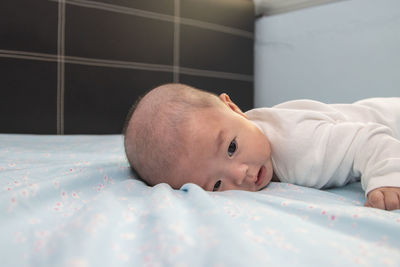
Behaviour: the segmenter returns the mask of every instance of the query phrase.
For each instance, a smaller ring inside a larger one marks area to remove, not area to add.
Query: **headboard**
[[[134,0],[1,0],[0,5],[0,133],[73,134],[116,134],[121,132],[127,112],[136,99],[150,89],[163,83],[180,82],[217,93],[226,92],[245,110],[253,107],[253,42],[254,8],[251,0]]]

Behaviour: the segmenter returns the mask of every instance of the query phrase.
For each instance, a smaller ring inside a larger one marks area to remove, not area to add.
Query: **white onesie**
[[[286,102],[270,108],[264,108],[254,109],[246,112],[247,117],[267,136],[271,144],[271,154],[275,175],[283,182],[318,188],[324,188],[343,185],[361,178],[362,186],[366,194],[373,189],[381,187],[400,187],[400,98],[372,98],[356,102],[352,104],[327,104],[310,100],[298,100]]]

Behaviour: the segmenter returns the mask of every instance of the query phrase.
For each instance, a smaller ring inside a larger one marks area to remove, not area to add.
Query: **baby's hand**
[[[400,209],[400,187],[383,187],[372,190],[368,193],[367,198],[365,205],[367,207],[372,207],[387,210],[391,210]]]

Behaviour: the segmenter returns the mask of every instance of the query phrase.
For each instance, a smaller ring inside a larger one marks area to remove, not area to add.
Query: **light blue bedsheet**
[[[11,135],[1,134],[0,140],[0,266],[74,266],[78,267],[95,266],[309,266],[400,266],[400,211],[391,212],[363,207],[364,196],[359,183],[325,191],[280,183],[273,183],[260,192],[229,191],[225,192],[206,192],[196,185],[187,184],[180,190],[173,190],[166,184],[150,187],[132,177],[124,154],[121,135],[97,136],[55,136]]]

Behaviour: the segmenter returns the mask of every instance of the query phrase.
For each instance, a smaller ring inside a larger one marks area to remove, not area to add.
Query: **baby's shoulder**
[[[272,107],[272,108],[279,109],[299,110],[312,111],[318,111],[323,112],[332,111],[332,109],[331,105],[319,101],[308,99],[300,99],[298,100],[293,100],[281,103]]]

